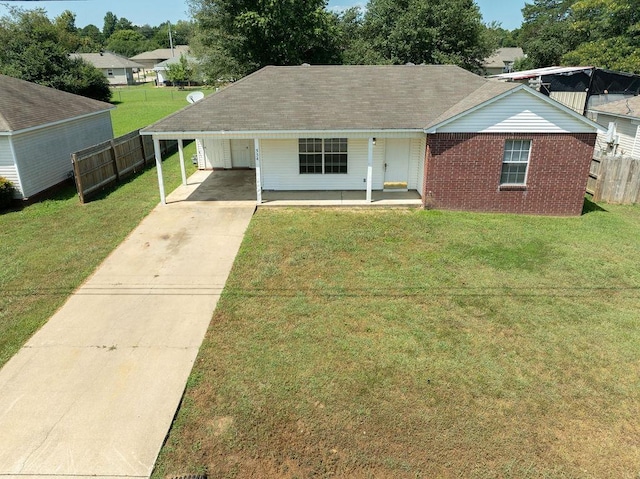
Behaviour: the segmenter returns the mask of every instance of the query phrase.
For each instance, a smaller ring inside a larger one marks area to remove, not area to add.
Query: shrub
[[[3,177],[0,177],[0,210],[4,209],[9,206],[13,198],[14,191],[14,187],[12,182],[7,179]]]

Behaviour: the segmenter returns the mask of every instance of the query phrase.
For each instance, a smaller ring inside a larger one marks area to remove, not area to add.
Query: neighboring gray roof
[[[322,66],[266,67],[244,78],[224,89],[157,122],[142,131],[149,132],[259,131],[422,129],[482,103],[521,85],[488,80],[455,66],[443,65],[408,65],[404,66]]]
[[[168,65],[174,64],[178,64],[180,61],[181,55],[179,55],[174,57],[170,58],[159,63],[154,66],[154,69],[166,70]],[[186,60],[190,64],[194,64],[199,62],[196,57],[185,55]]]
[[[523,50],[520,48],[514,47],[509,48],[501,48],[496,51],[493,55],[484,60],[483,65],[486,68],[501,68],[505,66],[505,62],[513,62],[517,59],[525,56]]]
[[[0,132],[7,132],[23,130],[29,128],[57,122],[115,108],[111,104],[76,95],[7,76],[0,75]]]
[[[636,96],[629,98],[608,103],[592,108],[593,111],[601,112],[618,116],[634,118],[640,118],[640,96]]]
[[[160,61],[165,60],[171,58],[175,56],[179,57],[181,53],[187,54],[189,51],[189,45],[175,45],[173,53],[170,48],[158,49],[141,53],[132,57],[131,56],[131,60],[137,61],[148,60],[153,60]]]
[[[143,66],[126,58],[126,57],[109,52],[103,52],[99,53],[76,53],[71,55],[72,57],[81,58],[95,66],[95,67],[100,69],[119,68],[143,68]]]

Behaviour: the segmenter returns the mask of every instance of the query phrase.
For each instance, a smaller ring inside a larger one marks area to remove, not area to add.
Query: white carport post
[[[185,168],[184,155],[183,140],[179,138],[178,143],[179,155],[181,171],[182,179],[182,184],[186,186],[187,184],[186,170]]]
[[[255,157],[256,183],[257,204],[262,204],[262,197],[261,174],[261,167],[260,144],[260,140],[257,138],[254,139]]]
[[[160,143],[159,139],[153,137],[155,157],[157,171],[159,188],[160,194],[161,204],[166,205],[166,200],[164,184],[162,169],[162,159],[161,152]]]
[[[368,155],[367,170],[366,193],[366,201],[370,203],[372,200],[372,185],[373,163],[373,158],[374,138],[370,137],[368,141]]]

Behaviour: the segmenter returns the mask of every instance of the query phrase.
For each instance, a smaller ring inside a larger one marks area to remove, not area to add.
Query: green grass
[[[210,478],[378,477],[551,478],[637,478],[640,473],[640,238],[640,207],[606,206],[608,212],[594,211],[575,219],[407,210],[376,210],[260,209],[253,219],[202,346],[181,407],[155,469],[154,478],[206,472]]]
[[[142,128],[188,105],[186,98],[189,93],[197,90],[202,91],[206,94],[210,94],[213,90],[193,87],[182,90],[172,87],[155,87],[152,82],[140,85],[128,87],[112,88],[112,101],[117,107],[116,113],[112,117],[114,136],[118,137],[136,129]]]
[[[28,206],[20,210],[0,213],[0,367],[4,364],[47,320],[98,265],[150,211],[160,201],[155,168],[151,168],[84,205],[80,204],[74,187],[67,187],[51,198]],[[115,133],[121,134],[147,124],[176,109],[178,105],[159,100],[154,101],[151,113],[132,100],[119,104],[112,115]],[[181,183],[178,154],[165,159],[164,174],[168,192]],[[196,151],[192,143],[184,149],[187,159]],[[188,161],[188,173],[195,169]]]

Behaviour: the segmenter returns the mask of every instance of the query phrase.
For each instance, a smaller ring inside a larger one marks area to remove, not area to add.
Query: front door
[[[251,140],[231,140],[231,146],[232,168],[248,168],[252,167],[253,141]]]
[[[384,189],[399,190],[404,190],[408,189],[409,160],[410,152],[410,140],[406,139],[387,139],[385,142],[385,161],[384,166],[385,170],[384,175]]]

